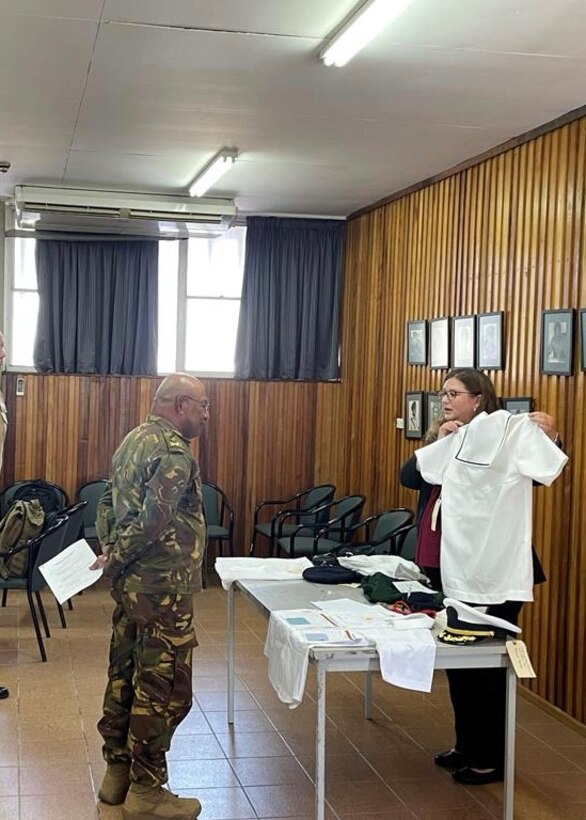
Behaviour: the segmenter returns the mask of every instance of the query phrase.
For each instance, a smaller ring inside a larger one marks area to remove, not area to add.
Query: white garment
[[[425,692],[431,692],[437,645],[434,638],[428,628],[402,629],[385,628],[364,630],[365,635],[375,641],[380,662],[380,669],[383,680],[398,687]]]
[[[272,612],[270,618],[264,650],[264,654],[268,659],[268,677],[280,700],[291,708],[299,706],[302,701],[308,669],[310,645],[305,641],[300,633],[294,629],[278,613]]]
[[[446,596],[475,603],[496,604],[506,600],[533,601],[532,526],[532,481],[549,486],[557,477],[569,458],[525,415],[512,415],[504,410],[490,414],[482,413],[457,431],[415,452],[421,475],[427,483],[442,486],[442,535],[440,556],[443,587]]]
[[[217,557],[215,564],[215,568],[222,582],[223,588],[227,590],[234,581],[241,580],[300,580],[305,569],[314,565],[307,558],[287,559],[272,558],[228,557]]]

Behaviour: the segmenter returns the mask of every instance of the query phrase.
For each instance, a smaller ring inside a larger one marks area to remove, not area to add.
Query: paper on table
[[[80,591],[90,586],[98,580],[104,572],[100,569],[95,571],[88,568],[97,560],[95,554],[85,539],[81,539],[68,547],[56,556],[39,567],[40,571],[45,578],[51,590],[58,602],[62,604]]]

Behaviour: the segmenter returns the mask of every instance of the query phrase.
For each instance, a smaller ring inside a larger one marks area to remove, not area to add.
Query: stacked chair
[[[321,484],[301,491],[285,499],[263,501],[256,506],[254,513],[253,529],[249,555],[254,556],[258,534],[264,536],[269,541],[269,556],[274,557],[277,551],[276,541],[277,537],[286,537],[299,530],[300,525],[307,525],[307,534],[312,535],[316,524],[327,521],[327,511],[326,506],[332,501],[335,491],[335,486],[330,484]],[[266,521],[261,520],[268,513],[271,517]]]

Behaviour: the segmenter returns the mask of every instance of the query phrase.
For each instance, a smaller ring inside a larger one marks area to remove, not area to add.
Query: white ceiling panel
[[[94,20],[99,19],[104,0],[0,0],[0,18],[4,19],[8,13],[33,16],[55,17]]]
[[[294,36],[312,37],[322,39],[356,7],[356,0],[196,0],[166,0],[106,0],[103,19],[108,20],[139,22],[151,25],[181,26],[207,29],[265,33]]]
[[[37,0],[0,0],[0,73],[5,80],[0,92],[0,159],[12,162],[10,173],[0,177],[0,195],[10,195],[15,183],[36,181],[182,193],[197,172],[221,146],[239,147],[242,159],[213,193],[234,195],[241,211],[346,214],[586,104],[586,2],[571,0],[415,0],[403,15],[343,69],[326,69],[317,58],[321,41],[357,4],[358,0]]]

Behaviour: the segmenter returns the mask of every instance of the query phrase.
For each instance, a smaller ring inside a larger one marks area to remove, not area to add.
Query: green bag
[[[43,529],[45,514],[40,502],[36,499],[29,501],[15,501],[0,522],[0,576],[5,579],[12,577],[25,577],[27,573],[29,564],[29,550],[23,548],[29,540],[33,539],[40,535]]]

